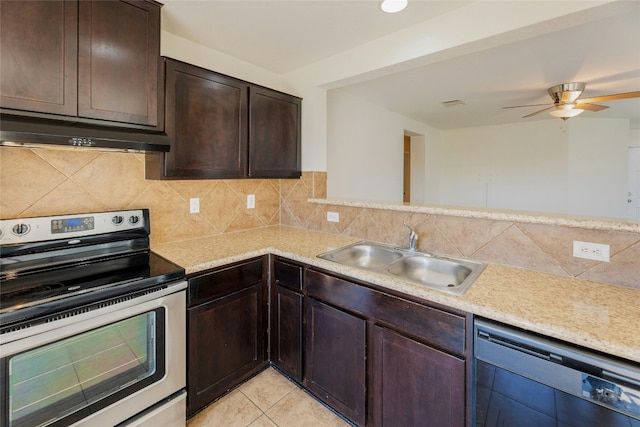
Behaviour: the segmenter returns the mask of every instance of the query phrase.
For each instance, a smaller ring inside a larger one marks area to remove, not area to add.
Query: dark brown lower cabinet
[[[303,296],[282,286],[277,285],[272,290],[272,299],[274,302],[272,306],[272,339],[271,356],[272,362],[283,372],[298,382],[302,382],[302,342],[303,326],[302,322]]]
[[[471,323],[471,315],[434,304],[427,304],[367,283],[362,283],[308,267],[304,274],[305,300],[305,361],[304,385],[319,398],[359,426],[446,427],[462,427],[471,425],[471,340],[467,339]]]
[[[260,258],[190,278],[188,300],[188,340],[187,411],[190,416],[223,394],[263,368],[267,364],[266,339],[266,283],[263,279],[263,260]]]
[[[344,277],[277,256],[252,259],[198,274],[189,277],[188,308],[188,336],[187,415],[192,416],[202,408],[265,367],[269,362],[357,426],[412,427],[471,427],[471,396],[472,318],[470,314],[417,299],[367,283]]]
[[[465,426],[465,361],[383,327],[373,326],[372,372],[373,370],[372,398],[373,418],[377,426]]]
[[[365,424],[366,416],[366,325],[365,320],[329,306],[313,299],[307,298],[305,312],[306,326],[305,377],[304,384],[306,388],[339,412],[360,425]]]
[[[271,321],[270,334],[270,356],[271,362],[284,373],[299,383],[302,383],[303,337],[303,304],[304,298],[303,293],[303,265],[275,256],[272,259],[271,304],[270,317]]]

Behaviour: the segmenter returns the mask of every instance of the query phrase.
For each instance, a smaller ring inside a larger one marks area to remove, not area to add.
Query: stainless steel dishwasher
[[[476,382],[474,391],[475,407],[475,426],[480,427],[508,426],[527,427],[561,426],[566,427],[640,427],[640,364],[618,359],[494,322],[477,319],[474,323],[474,342]]]

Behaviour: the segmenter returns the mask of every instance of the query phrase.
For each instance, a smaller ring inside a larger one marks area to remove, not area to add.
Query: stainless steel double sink
[[[362,241],[354,244],[332,250],[317,257],[351,267],[363,269],[412,283],[454,294],[460,295],[467,291],[484,269],[486,265],[480,262],[432,255],[424,252],[415,251],[371,242]]]

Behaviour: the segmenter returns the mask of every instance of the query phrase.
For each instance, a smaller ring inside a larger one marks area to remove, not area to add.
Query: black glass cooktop
[[[149,251],[144,251],[138,253],[103,257],[89,261],[78,260],[74,263],[27,271],[5,269],[0,280],[0,328],[93,303],[160,286],[173,281],[183,279],[185,275],[184,269]]]

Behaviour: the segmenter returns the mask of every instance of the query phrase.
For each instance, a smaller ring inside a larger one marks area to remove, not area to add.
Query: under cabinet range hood
[[[26,118],[1,115],[0,120],[0,145],[31,148],[53,148],[90,149],[104,151],[127,152],[168,152],[170,148],[169,138],[166,134],[158,132],[147,132],[141,130],[102,126],[95,126],[82,123]]]

